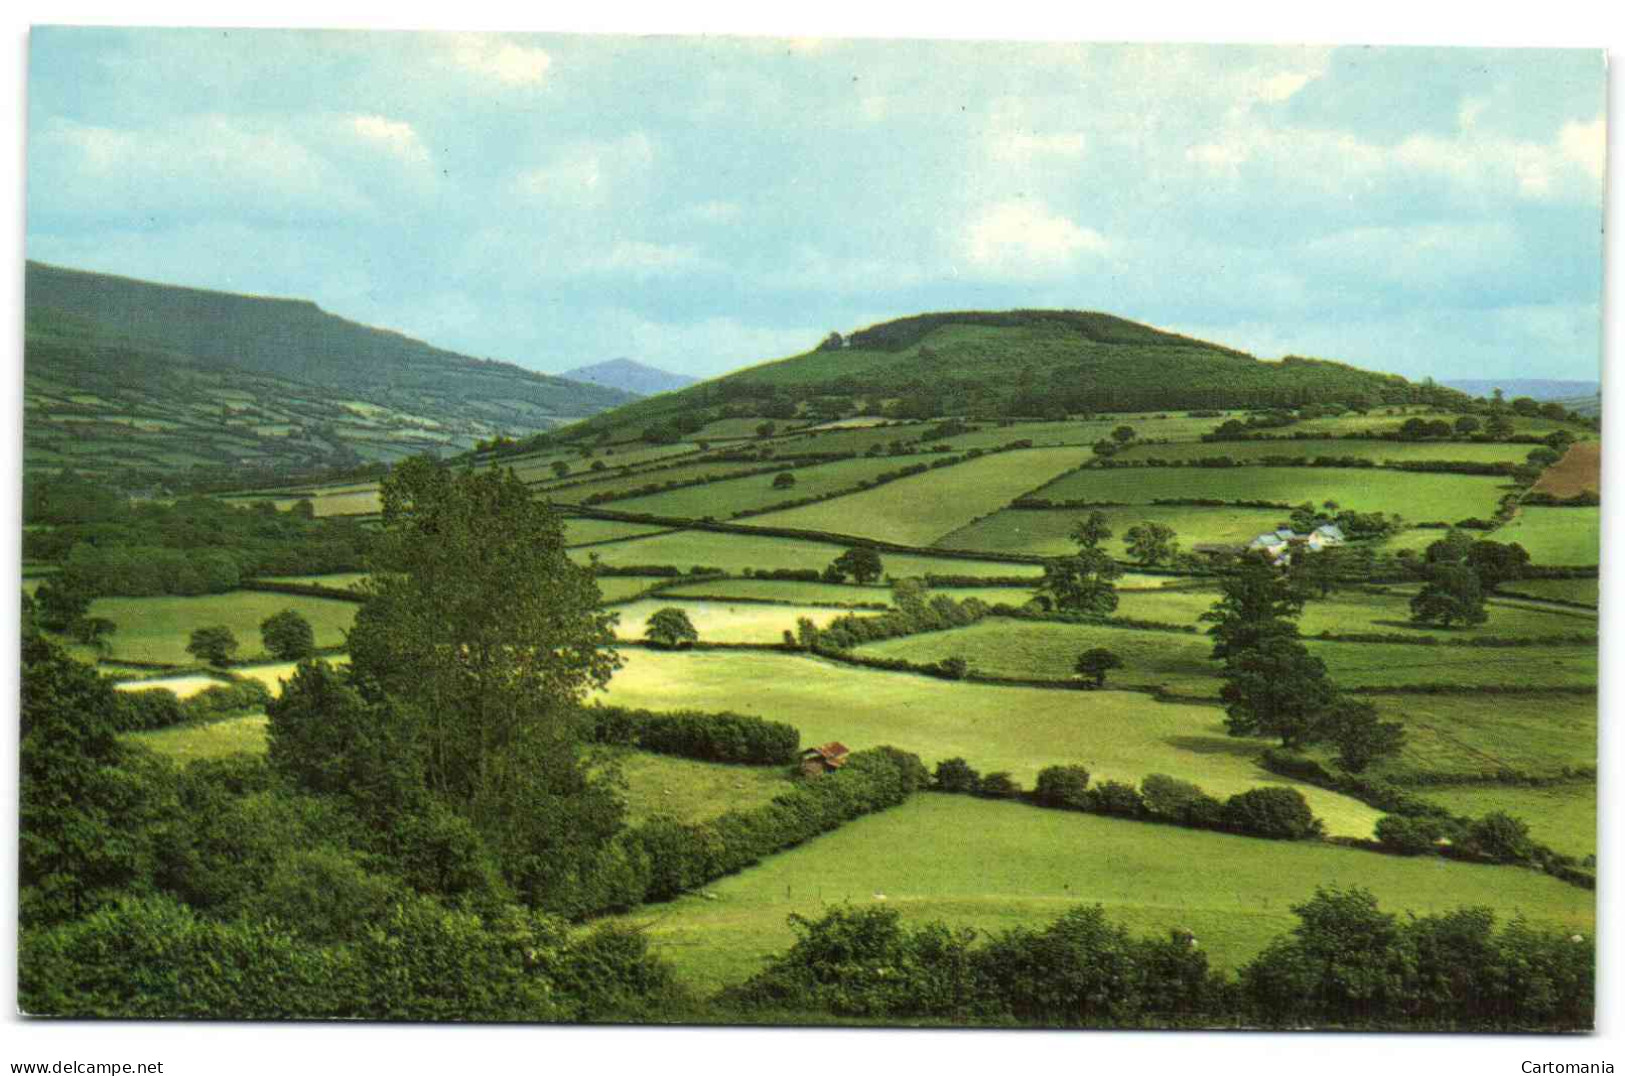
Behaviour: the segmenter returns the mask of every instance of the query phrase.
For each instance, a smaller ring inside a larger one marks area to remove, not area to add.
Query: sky
[[[177,284],[312,299],[330,312],[467,353],[551,372],[621,356],[701,377],[806,350],[827,334],[927,310],[1035,307],[1101,310],[1249,350],[1263,358],[1304,354],[1435,379],[1599,376],[1606,67],[1600,50],[1198,46],[42,27],[29,38],[26,249],[31,259]]]

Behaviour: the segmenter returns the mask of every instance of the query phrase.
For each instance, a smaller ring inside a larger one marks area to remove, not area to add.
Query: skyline
[[[196,287],[309,299],[336,315],[414,335],[438,346],[552,372],[621,356],[701,377],[811,349],[824,335],[927,310],[1048,306],[1100,310],[1273,357],[1302,353],[1420,377],[1599,377],[1605,67],[1601,51],[1042,44],[413,33],[36,28],[30,47],[28,256],[55,264]]]

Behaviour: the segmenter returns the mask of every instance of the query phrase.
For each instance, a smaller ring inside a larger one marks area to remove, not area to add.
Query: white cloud
[[[580,205],[602,204],[608,200],[614,187],[645,172],[654,161],[655,151],[651,140],[640,131],[616,140],[576,145],[561,152],[549,164],[520,173],[515,184],[522,194]]]
[[[551,65],[551,56],[541,48],[524,45],[495,35],[459,34],[450,40],[450,58],[459,68],[512,85],[536,85],[543,82]]]
[[[355,133],[365,139],[380,146],[401,159],[413,162],[426,162],[428,154],[412,125],[403,121],[392,120],[376,115],[355,115],[350,118],[350,126]]]
[[[1260,76],[1251,84],[1249,96],[1258,101],[1266,103],[1278,103],[1288,100],[1303,88],[1321,75],[1322,69],[1311,71],[1286,71]]]
[[[1103,254],[1110,246],[1104,236],[1061,215],[1052,213],[1041,203],[1014,199],[988,206],[963,232],[959,248],[963,257],[974,268],[995,274],[1023,277],[1047,275],[1066,269],[1082,254]]]
[[[1588,123],[1573,121],[1564,124],[1559,133],[1558,140],[1559,149],[1565,157],[1579,164],[1594,177],[1600,180],[1603,176],[1606,156],[1606,121],[1602,116]]]

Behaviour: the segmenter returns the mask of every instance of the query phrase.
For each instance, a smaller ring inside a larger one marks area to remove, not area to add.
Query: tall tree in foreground
[[[614,615],[600,611],[596,580],[565,555],[561,520],[550,505],[537,501],[511,471],[454,472],[419,457],[399,464],[381,486],[382,530],[375,541],[362,605],[348,638],[354,678],[366,694],[388,696],[408,714],[421,748],[428,791],[471,819],[499,852],[516,883],[533,898],[537,878],[558,878],[612,833],[620,822],[612,793],[590,777],[578,748],[585,735],[577,707],[589,691],[605,686],[620,661],[612,645]]]
[[[1254,647],[1267,638],[1294,637],[1298,634],[1295,619],[1302,613],[1304,598],[1285,575],[1261,556],[1251,555],[1242,558],[1236,568],[1225,575],[1220,582],[1221,598],[1200,619],[1215,625],[1208,630],[1215,640],[1212,657],[1218,660]]]

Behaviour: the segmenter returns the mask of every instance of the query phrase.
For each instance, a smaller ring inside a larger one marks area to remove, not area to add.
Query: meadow
[[[814,918],[831,905],[884,903],[913,924],[935,919],[984,931],[1043,926],[1074,905],[1102,905],[1110,919],[1148,936],[1179,928],[1191,930],[1216,967],[1235,969],[1297,923],[1290,908],[1313,896],[1316,886],[1361,886],[1373,891],[1385,912],[1427,914],[1469,905],[1490,906],[1504,923],[1520,913],[1534,921],[1590,932],[1595,922],[1595,894],[1532,871],[1438,860],[1413,860],[1324,845],[1267,841],[927,792],[899,807],[861,820],[670,903],[643,907],[621,919],[643,928],[659,953],[674,963],[684,980],[707,990],[744,979],[794,939],[785,918],[793,912]]]
[[[930,454],[907,456],[862,458],[801,467],[788,471],[794,478],[794,485],[787,488],[775,487],[776,473],[760,474],[711,482],[704,485],[615,502],[614,508],[619,511],[702,519],[709,517],[726,520],[742,512],[755,511],[791,500],[832,494],[851,489],[884,473],[922,463],[928,464],[941,457]]]
[[[1538,599],[1555,600],[1580,603],[1596,607],[1599,602],[1599,580],[1595,578],[1579,578],[1575,579],[1526,579],[1507,584],[1502,588],[1505,593],[1517,595],[1527,595]]]
[[[666,608],[678,608],[685,612],[696,629],[702,642],[731,643],[780,643],[786,630],[794,631],[798,618],[806,617],[821,627],[845,612],[827,607],[703,601],[679,601],[661,595],[619,606],[618,637],[624,640],[643,639],[648,618],[657,611]]]
[[[1423,791],[1423,797],[1458,814],[1475,817],[1494,811],[1503,811],[1527,821],[1532,838],[1576,859],[1597,854],[1598,801],[1596,784],[1587,780],[1541,786],[1493,785],[1469,785],[1429,788]]]
[[[1496,539],[1503,542],[1515,542],[1524,546],[1535,563],[1544,565],[1589,566],[1598,564],[1600,555],[1600,509],[1593,507],[1523,507],[1512,521],[1496,533]]]
[[[573,517],[563,520],[566,546],[576,546],[615,541],[665,532],[671,529],[665,526],[580,517]]]
[[[109,657],[119,660],[189,666],[197,660],[185,651],[192,631],[200,627],[225,625],[239,641],[238,659],[249,659],[261,651],[260,622],[283,609],[295,609],[311,623],[318,648],[342,646],[345,631],[352,625],[358,606],[353,602],[285,594],[248,591],[235,591],[219,594],[189,597],[100,598],[91,603],[90,615],[110,619],[118,628],[109,638]]]
[[[605,693],[609,703],[658,710],[692,708],[749,713],[797,726],[804,745],[838,740],[854,749],[889,744],[917,753],[928,763],[961,756],[981,772],[1006,771],[1028,788],[1041,768],[1050,764],[1081,763],[1097,776],[1137,783],[1144,775],[1161,772],[1198,783],[1214,795],[1226,796],[1268,783],[1297,786],[1332,833],[1369,837],[1379,812],[1351,798],[1270,774],[1255,762],[1266,742],[1228,738],[1223,729],[1223,712],[1214,706],[1157,702],[1146,694],[1118,691],[1095,692],[955,683],[916,675],[854,668],[808,657],[767,652],[668,652],[632,651]]]
[[[1237,460],[1254,460],[1272,456],[1299,457],[1310,459],[1321,457],[1352,457],[1377,461],[1435,460],[1522,463],[1530,450],[1530,445],[1500,443],[1414,442],[1343,438],[1301,439],[1293,436],[1260,441],[1163,443],[1143,442],[1129,444],[1114,458],[1126,461],[1150,459],[1179,460],[1203,459],[1227,456]],[[1284,431],[1289,434],[1295,431],[1294,427]]]
[[[810,529],[913,545],[930,545],[939,538],[1008,503],[1011,499],[1084,462],[1088,454],[1073,447],[1008,451],[893,482],[883,487],[818,504],[761,515],[752,521],[764,525]]]
[[[247,715],[204,724],[185,725],[145,732],[123,734],[127,741],[142,745],[181,764],[201,760],[226,758],[238,754],[259,754],[265,750],[265,733],[267,718],[263,715]]]
[[[634,824],[662,814],[687,822],[705,821],[729,810],[745,810],[764,805],[792,787],[789,766],[728,765],[630,750],[616,750],[608,754],[624,783],[624,797],[630,822]]]
[[[1184,549],[1201,542],[1238,546],[1286,522],[1287,512],[1279,509],[1136,505],[1098,509],[1105,515],[1115,537],[1104,546],[1118,558],[1127,558],[1126,530],[1142,522],[1157,522],[1172,527]],[[1069,535],[1078,520],[1096,509],[1060,509],[1036,510],[1007,508],[971,522],[934,542],[938,548],[982,552],[1053,556],[1073,554],[1078,549]]]

